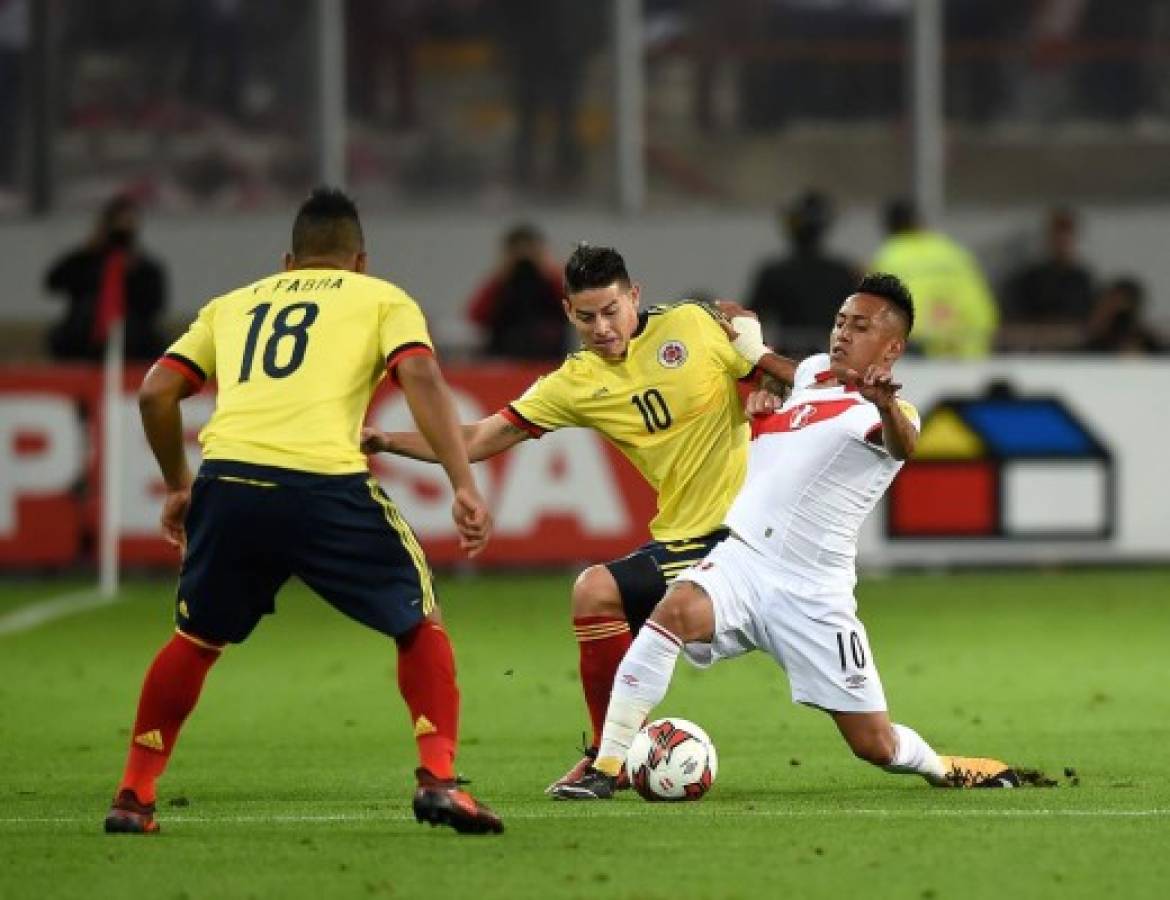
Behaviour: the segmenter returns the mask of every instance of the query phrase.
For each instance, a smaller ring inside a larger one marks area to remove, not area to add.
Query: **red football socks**
[[[140,697],[125,771],[119,790],[132,789],[143,804],[154,803],[156,795],[156,781],[165,769],[183,723],[196,705],[207,673],[219,657],[222,649],[205,644],[178,632],[159,652],[147,672]]]
[[[580,678],[593,729],[592,746],[599,745],[614,679],[619,665],[632,641],[629,625],[624,619],[611,616],[586,616],[573,618],[574,632],[580,648]]]
[[[417,743],[421,766],[439,779],[446,780],[455,778],[454,761],[458,736],[459,698],[452,648],[446,632],[435,622],[427,620],[408,634],[398,638],[398,682],[401,693],[409,709]]]

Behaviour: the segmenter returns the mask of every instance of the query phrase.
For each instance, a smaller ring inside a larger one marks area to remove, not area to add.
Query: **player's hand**
[[[186,545],[185,519],[190,503],[190,486],[180,489],[168,489],[165,496],[160,522],[165,540],[179,550],[181,554],[185,554]]]
[[[892,372],[888,366],[872,365],[862,374],[850,368],[845,377],[846,384],[856,388],[863,398],[881,408],[888,408],[895,402],[896,396],[902,385],[894,381]]]
[[[362,453],[369,454],[375,454],[381,452],[387,452],[389,448],[382,432],[377,429],[368,426],[362,428],[360,447]]]
[[[765,416],[776,412],[782,405],[782,399],[769,391],[763,390],[758,390],[750,393],[747,398],[744,405],[745,414],[749,417]]]
[[[475,488],[461,488],[456,490],[452,510],[452,515],[459,534],[460,548],[473,558],[482,551],[490,539],[492,527],[492,519],[486,503]]]

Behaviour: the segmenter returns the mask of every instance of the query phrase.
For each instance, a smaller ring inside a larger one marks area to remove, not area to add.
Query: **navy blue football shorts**
[[[246,639],[264,615],[275,611],[275,594],[294,575],[330,604],[349,617],[391,637],[411,631],[435,607],[435,594],[430,571],[418,540],[378,483],[369,474],[325,475],[226,461],[205,461],[194,483],[186,524],[188,544],[180,574],[176,603],[176,624],[183,633],[213,643],[239,643]]]
[[[632,633],[637,633],[664,595],[670,584],[681,571],[703,560],[713,548],[730,534],[726,528],[721,528],[699,537],[667,542],[651,541],[627,556],[605,564],[617,583],[624,612]]]

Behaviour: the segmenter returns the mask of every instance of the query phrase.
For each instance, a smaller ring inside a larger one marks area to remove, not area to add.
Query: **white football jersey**
[[[830,358],[827,352],[810,356],[801,361],[795,371],[793,378],[793,390],[797,390],[811,386],[816,383],[816,377],[823,372],[828,370],[830,366]]]
[[[778,412],[754,419],[746,480],[727,514],[726,523],[739,538],[789,573],[823,587],[852,590],[856,581],[855,564],[857,540],[861,525],[903,465],[880,445],[867,439],[878,434],[882,423],[877,409],[854,390],[839,386],[819,387],[829,374],[824,368],[809,385],[802,378]],[[916,429],[920,427],[918,412],[908,402],[897,401]]]

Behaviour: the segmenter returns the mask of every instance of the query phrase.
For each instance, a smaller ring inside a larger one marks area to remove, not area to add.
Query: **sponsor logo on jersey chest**
[[[685,344],[677,340],[669,340],[660,346],[657,356],[659,363],[666,368],[677,368],[682,366],[688,358],[688,352]]]

